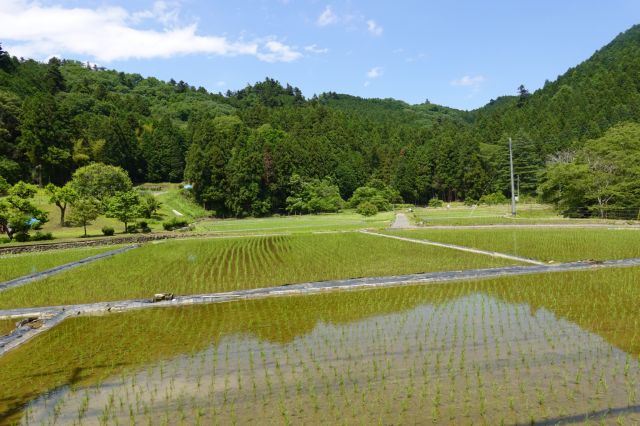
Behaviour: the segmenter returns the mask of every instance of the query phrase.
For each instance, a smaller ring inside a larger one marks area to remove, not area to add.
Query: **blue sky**
[[[186,0],[142,1],[62,1],[0,0],[0,41],[11,54],[44,60],[53,55],[93,62],[106,67],[165,79],[173,78],[214,91],[234,90],[269,76],[301,88],[305,96],[331,91],[367,97],[392,97],[412,103],[431,102],[463,109],[476,108],[501,95],[513,94],[520,83],[533,91],[585,59],[620,33],[640,21],[640,0],[583,1],[575,0],[519,0],[385,1],[253,0],[217,1]]]

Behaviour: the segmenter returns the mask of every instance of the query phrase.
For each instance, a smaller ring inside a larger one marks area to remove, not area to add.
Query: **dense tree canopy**
[[[627,218],[637,219],[640,215],[640,123],[625,123],[613,127],[600,138],[587,141],[584,146],[576,151],[567,151],[559,154],[550,161],[545,174],[545,179],[540,188],[541,194],[546,201],[553,202],[565,215],[578,217],[596,215],[600,217]]]

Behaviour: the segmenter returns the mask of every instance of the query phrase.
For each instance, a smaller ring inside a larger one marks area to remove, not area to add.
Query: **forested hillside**
[[[616,123],[640,121],[640,27],[635,26],[588,59],[533,94],[521,86],[514,96],[502,97],[475,111],[466,112],[432,104],[411,105],[392,99],[366,99],[332,92],[306,98],[298,88],[270,79],[224,94],[215,94],[181,81],[163,81],[54,58],[47,63],[15,58],[5,51],[0,51],[0,175],[10,183],[25,180],[42,185],[67,183],[75,169],[95,161],[123,167],[135,182],[190,181],[197,201],[223,216],[263,215],[287,210],[287,201],[303,187],[336,187],[341,198],[349,199],[358,187],[392,187],[406,202],[424,203],[435,197],[446,200],[474,200],[496,191],[508,194],[508,138],[513,137],[515,169],[523,194],[537,194],[547,160],[556,153],[579,150],[587,140],[597,139]]]

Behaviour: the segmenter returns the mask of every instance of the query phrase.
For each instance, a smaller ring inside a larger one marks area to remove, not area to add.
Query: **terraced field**
[[[310,215],[304,215],[282,216],[263,218],[230,219],[226,220],[215,219],[199,221],[196,225],[196,230],[216,233],[224,235],[229,234],[262,233],[299,233],[345,231],[351,231],[365,228],[382,229],[390,225],[394,217],[394,212],[381,212],[371,217],[366,217],[350,211],[338,213]]]
[[[0,387],[0,421],[72,423],[98,419],[103,423],[265,423],[409,423],[419,418],[436,424],[512,424],[582,422],[634,424],[640,421],[637,410],[640,387],[640,340],[637,301],[640,297],[640,268],[634,268],[497,279],[493,280],[268,299],[176,309],[149,310],[72,319],[0,359],[0,376],[6,384]]]
[[[486,250],[490,250],[545,261],[563,262],[589,259],[598,260],[632,258],[640,257],[640,229],[560,228],[472,229],[458,228],[460,229],[416,229],[401,231],[386,231],[386,233],[411,238],[428,240],[465,246]]]
[[[516,262],[439,248],[423,246],[356,233],[256,237],[178,241],[168,241],[157,244],[149,244],[130,252],[48,278],[29,285],[4,292],[0,298],[0,309],[33,306],[43,306],[152,297],[154,293],[196,294],[264,287],[302,282],[372,276],[380,276],[431,271],[441,271],[510,265]]]
[[[117,248],[119,246],[104,246],[99,247],[76,249],[70,249],[33,253],[0,256],[0,282],[49,269],[53,267],[75,261]]]

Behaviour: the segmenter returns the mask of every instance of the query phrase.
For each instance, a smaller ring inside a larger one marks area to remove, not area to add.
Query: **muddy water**
[[[31,401],[23,412],[22,423],[93,424],[105,423],[192,424],[287,424],[375,424],[508,424],[597,422],[635,424],[640,422],[638,399],[640,373],[638,358],[610,345],[604,338],[560,317],[543,307],[534,310],[527,304],[510,303],[482,291],[470,291],[434,302],[409,303],[405,310],[374,314],[342,324],[319,320],[306,332],[281,341],[256,337],[270,333],[258,327],[283,327],[282,323],[257,322],[243,332],[224,334],[212,344],[188,355],[178,355],[112,376],[98,384],[82,386],[65,386]]]

